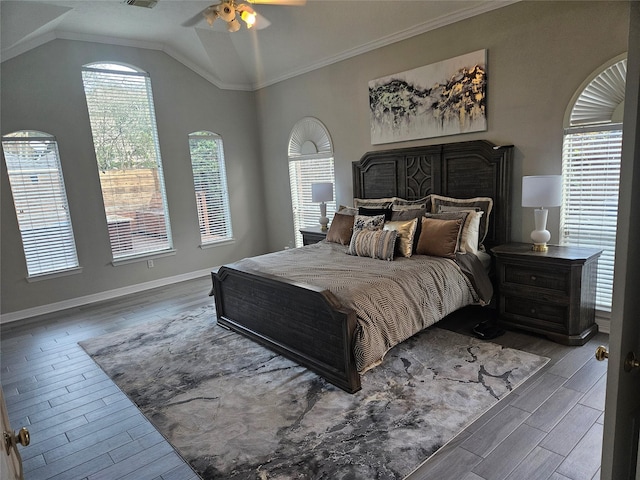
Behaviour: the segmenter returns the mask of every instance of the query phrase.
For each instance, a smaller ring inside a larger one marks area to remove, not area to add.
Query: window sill
[[[40,281],[78,274],[83,272],[82,267],[76,267],[70,269],[37,275],[32,276],[28,276],[26,279],[28,283],[38,282]]]
[[[200,244],[199,246],[202,250],[207,249],[219,246],[227,245],[235,243],[235,238],[230,238],[232,239],[227,239],[209,243],[204,244]]]
[[[135,256],[117,259],[113,259],[111,263],[114,267],[151,260],[157,258],[172,256],[176,254],[175,248],[170,250],[166,250],[159,252],[153,252],[146,254]]]

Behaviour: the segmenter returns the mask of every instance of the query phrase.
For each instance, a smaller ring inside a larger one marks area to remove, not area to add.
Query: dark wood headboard
[[[411,200],[418,199],[433,193],[456,198],[491,197],[495,203],[490,217],[489,230],[484,243],[487,248],[511,241],[511,166],[513,146],[498,146],[483,140],[472,141],[368,152],[358,161],[353,163],[353,190],[355,198],[378,198],[395,196]]]

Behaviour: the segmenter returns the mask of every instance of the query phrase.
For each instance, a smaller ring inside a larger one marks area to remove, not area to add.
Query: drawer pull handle
[[[531,279],[532,281],[536,281],[537,279],[538,278],[534,275],[531,275]]]
[[[531,314],[535,314],[536,313],[536,309],[534,308],[531,309]]]

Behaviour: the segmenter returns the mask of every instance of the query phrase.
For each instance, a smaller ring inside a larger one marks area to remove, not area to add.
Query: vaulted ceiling
[[[248,31],[244,26],[235,33],[227,32],[225,22],[217,19],[211,27],[203,20],[188,26],[190,19],[218,0],[159,0],[153,9],[127,5],[124,0],[0,0],[0,57],[4,61],[56,38],[82,40],[162,50],[221,88],[243,90],[254,90],[382,46],[513,3],[518,0],[432,0],[428,1],[414,0],[309,0],[302,6],[257,4],[253,6],[259,15],[256,27]]]

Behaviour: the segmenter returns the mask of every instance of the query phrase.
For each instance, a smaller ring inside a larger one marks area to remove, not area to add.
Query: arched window
[[[96,63],[82,67],[82,75],[97,161],[113,259],[129,259],[145,255],[166,252],[173,248],[159,145],[150,79],[148,74],[124,65],[112,63]]]
[[[334,187],[333,201],[327,202],[327,210],[330,221],[335,210],[335,182],[334,163],[332,143],[326,128],[319,120],[311,117],[305,117],[296,123],[290,135],[288,150],[290,184],[294,223],[296,248],[303,245],[300,228],[319,225],[320,211],[319,204],[312,202],[312,183],[332,183]]]
[[[213,244],[232,239],[232,233],[228,194],[222,137],[206,130],[189,134],[189,144],[201,239],[202,245]]]
[[[626,72],[626,58],[622,55],[597,70],[579,89],[570,105],[565,118],[563,150],[563,203],[561,213],[561,243],[568,245],[600,248],[604,251],[599,260],[596,296],[596,308],[600,311],[611,312],[617,217],[618,194],[622,140],[622,125]]]
[[[26,261],[28,277],[33,278],[44,275],[70,271],[79,267],[74,237],[56,139],[51,135],[36,131],[19,131],[2,136],[3,150]]]

